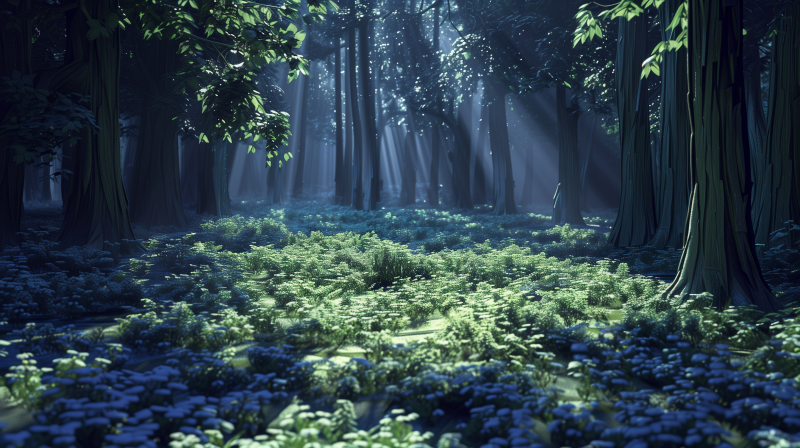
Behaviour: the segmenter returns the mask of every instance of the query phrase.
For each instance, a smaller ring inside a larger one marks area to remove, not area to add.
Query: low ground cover
[[[766,316],[751,308],[710,310],[711,296],[702,294],[681,305],[660,298],[680,255],[677,251],[615,250],[605,245],[611,214],[594,216],[586,227],[549,226],[549,217],[536,209],[505,218],[486,213],[390,208],[377,212],[359,212],[307,200],[281,209],[241,203],[236,210],[249,213],[216,220],[193,218],[190,230],[150,229],[143,244],[148,251],[130,259],[110,244],[105,251],[60,251],[49,241],[46,223],[30,228],[23,246],[0,254],[0,320],[4,321],[4,408],[0,410],[4,445],[24,447],[114,446],[225,447],[378,446],[501,447],[800,446],[800,319],[797,250],[772,250],[762,261],[766,277],[787,307],[782,313]]]

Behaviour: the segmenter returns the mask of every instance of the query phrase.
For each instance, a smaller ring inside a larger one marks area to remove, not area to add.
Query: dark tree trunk
[[[171,41],[157,40],[151,45],[139,47],[148,49],[146,54],[136,55],[138,74],[147,88],[146,101],[140,118],[132,180],[130,212],[132,222],[146,227],[157,226],[176,226],[182,229],[186,224],[181,194],[179,156],[179,122],[173,119],[176,112],[156,102],[171,95],[176,87],[171,76],[178,71],[177,43]]]
[[[473,203],[477,205],[487,203],[486,190],[486,175],[483,160],[483,155],[486,151],[489,122],[489,105],[484,105],[482,100],[481,105],[481,118],[479,126],[476,149],[474,170]]]
[[[796,4],[787,10],[779,21],[777,32],[773,40],[770,68],[770,88],[767,118],[766,138],[762,160],[763,169],[761,183],[755,186],[760,202],[755,204],[757,211],[754,221],[755,242],[760,250],[781,245],[785,247],[794,245],[800,233],[785,230],[789,221],[800,225],[800,158],[800,45],[800,4]],[[780,238],[776,233],[785,235]]]
[[[619,134],[621,150],[621,173],[622,177],[620,203],[617,218],[609,237],[609,243],[617,247],[642,246],[650,242],[655,233],[656,227],[652,167],[652,154],[649,127],[649,111],[647,101],[646,81],[641,78],[641,64],[648,57],[647,36],[647,19],[645,15],[629,20],[623,17],[619,19],[619,33],[617,49],[616,72],[617,107],[619,115]]]
[[[764,312],[772,312],[782,308],[764,281],[756,256],[749,195],[751,191],[749,164],[750,160],[743,73],[742,22],[743,0],[690,0],[688,42],[690,114],[693,131],[689,156],[692,191],[684,245],[678,273],[663,297],[675,297],[678,303],[693,294],[708,292],[714,295],[713,306],[720,309],[732,304],[736,306],[754,304]]]
[[[401,159],[401,182],[400,203],[401,207],[416,204],[416,168],[414,165],[414,152],[416,148],[414,141],[415,137],[413,133],[409,130],[406,134],[403,140]]]
[[[199,164],[198,183],[198,201],[196,213],[201,214],[210,214],[217,217],[229,216],[232,214],[227,182],[227,150],[225,141],[219,141],[212,143],[200,143],[200,153],[201,160]]]
[[[659,187],[657,199],[657,229],[649,245],[659,249],[669,247],[678,248],[682,247],[684,226],[689,204],[689,182],[688,159],[690,136],[690,121],[687,100],[683,93],[688,91],[687,62],[685,49],[663,53],[661,68],[662,84],[660,114],[660,166]],[[682,4],[683,0],[666,0],[659,9],[659,17],[661,25],[662,39],[668,40],[674,32],[666,29],[678,7]]]
[[[25,165],[24,195],[24,200],[30,202],[38,202],[40,192],[38,174],[39,176],[39,170],[35,164],[31,163]]]
[[[197,204],[198,176],[200,170],[199,166],[201,158],[201,148],[199,143],[196,138],[186,138],[182,140],[183,151],[181,172],[181,194],[184,207],[196,208]]]
[[[48,156],[42,156],[40,163],[41,163],[40,167],[41,169],[40,174],[41,178],[39,179],[40,183],[41,191],[40,196],[42,201],[52,201],[51,187],[50,168],[52,164],[52,160],[48,160]]]
[[[271,162],[267,175],[267,198],[268,204],[273,205],[283,204],[284,200],[283,177],[284,168],[281,165],[285,152],[282,146],[278,151],[278,155]]]
[[[494,213],[497,215],[516,214],[517,210],[514,198],[514,187],[513,172],[510,157],[510,148],[507,125],[504,87],[499,85],[491,85],[489,89],[491,100],[489,115],[490,138],[494,173]]]
[[[559,144],[558,186],[554,195],[553,224],[558,225],[568,224],[575,225],[584,225],[580,210],[580,171],[578,151],[578,122],[580,109],[577,103],[577,98],[573,97],[572,105],[567,108],[566,99],[566,88],[562,85],[557,85],[556,90],[557,112]]]
[[[351,72],[348,58],[345,69],[345,90],[344,94],[345,106],[345,122],[343,130],[346,134],[346,140],[342,174],[343,178],[343,206],[352,206],[353,190],[353,163],[354,141],[353,121],[352,116],[353,96],[350,92],[351,88],[350,78]]]
[[[132,222],[148,227],[155,226],[176,226],[182,228],[186,225],[181,194],[178,137],[178,121],[172,119],[172,115],[168,110],[162,108],[154,110],[144,110],[136,152],[135,173],[132,184],[130,211]]]
[[[124,188],[126,192],[133,192],[133,181],[135,174],[135,160],[136,148],[138,144],[138,137],[140,133],[140,127],[141,121],[140,117],[133,117],[125,123],[128,126],[133,126],[134,128],[133,132],[128,134],[125,144],[125,149],[122,164],[123,182]]]
[[[376,210],[379,196],[380,168],[380,157],[377,139],[375,99],[372,83],[372,77],[370,69],[370,36],[374,31],[371,21],[367,21],[359,28],[359,57],[361,81],[363,94],[364,130],[364,143],[365,155],[369,164],[369,182],[368,210]]]
[[[335,86],[334,99],[335,105],[334,109],[335,117],[336,136],[335,157],[335,174],[334,178],[335,184],[335,203],[342,206],[344,202],[344,173],[343,158],[344,148],[342,122],[342,100],[341,49],[336,49],[334,56],[334,66]],[[337,44],[341,41],[337,38]]]
[[[466,209],[472,209],[473,205],[470,193],[470,157],[471,137],[470,132],[472,116],[472,103],[471,98],[459,104],[456,121],[455,139],[453,161],[453,172],[452,170],[455,203],[456,207]]]
[[[7,246],[15,246],[19,243],[16,233],[20,231],[20,227],[23,211],[24,165],[15,163],[13,159],[15,152],[5,148],[11,143],[11,139],[0,137],[0,184],[0,252]],[[23,75],[31,74],[31,47],[32,25],[22,14],[30,9],[30,0],[24,0],[15,5],[8,3],[3,6],[13,14],[8,15],[0,14],[0,75],[9,77],[13,71],[18,71]],[[5,122],[12,117],[9,104],[0,99],[0,124]],[[20,16],[21,24],[20,29],[10,27],[8,17]]]
[[[110,36],[89,40],[87,36],[89,29],[86,13],[96,20],[102,20],[109,14],[117,9],[117,1],[99,0],[86,0],[79,9],[72,10],[67,13],[67,48],[64,67],[59,69],[51,80],[50,89],[66,93],[75,92],[90,96],[91,100],[90,109],[96,117],[98,128],[96,132],[85,128],[73,151],[74,159],[70,164],[74,173],[64,200],[64,219],[57,237],[63,248],[76,245],[103,248],[105,242],[114,243],[135,240],[128,213],[128,201],[123,187],[120,156],[119,99],[120,33],[117,29]],[[137,243],[131,249],[140,250]]]
[[[350,73],[349,84],[350,82],[350,94],[349,101],[351,105],[352,120],[353,126],[353,156],[352,173],[353,188],[352,205],[354,210],[363,210],[364,193],[363,192],[363,177],[362,173],[363,163],[363,142],[362,125],[360,113],[360,108],[359,93],[357,84],[356,61],[356,28],[352,27],[348,32],[348,43],[349,47],[348,62]]]
[[[589,142],[586,148],[586,153],[583,157],[583,161],[581,167],[580,183],[581,189],[581,211],[589,211],[587,202],[588,194],[588,189],[585,182],[588,170],[588,166],[590,165],[594,143],[595,125],[597,114],[593,114],[590,129],[590,133]]]
[[[434,208],[439,208],[439,189],[440,151],[440,145],[441,139],[439,134],[440,130],[437,123],[433,123],[431,130],[431,161],[429,177],[428,197],[429,205]],[[439,48],[439,17],[440,11],[438,5],[434,10],[434,17],[433,48],[434,54],[438,54]],[[437,109],[441,109],[441,105],[437,103]]]
[[[309,98],[309,89],[311,81],[310,74],[302,79],[303,85],[300,102],[300,110],[294,112],[300,116],[300,124],[299,139],[297,147],[298,156],[297,159],[297,165],[292,192],[292,197],[299,197],[303,193],[304,175],[304,170],[307,146],[308,120],[308,108],[310,107]]]
[[[761,195],[769,190],[764,188],[765,162],[765,151],[764,147],[766,142],[767,124],[763,106],[762,83],[761,79],[762,71],[760,52],[760,42],[745,37],[744,66],[744,87],[747,116],[748,135],[750,146],[751,172],[753,187],[751,202],[754,227],[754,233],[758,234],[757,230],[763,206],[769,201]],[[765,246],[757,246],[757,252],[763,251]]]

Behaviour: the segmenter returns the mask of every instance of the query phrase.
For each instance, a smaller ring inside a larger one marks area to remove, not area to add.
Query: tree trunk
[[[440,131],[438,123],[434,122],[431,128],[431,161],[429,177],[428,196],[428,201],[431,207],[435,208],[439,208],[439,187],[440,153],[441,143]],[[433,50],[435,55],[438,55],[439,49],[439,17],[440,11],[438,5],[434,10],[434,15]],[[436,103],[437,110],[441,110],[441,105]]]
[[[309,98],[309,90],[311,79],[310,74],[302,79],[303,85],[300,102],[300,110],[294,112],[300,116],[300,124],[299,139],[297,147],[298,156],[297,159],[297,165],[292,192],[292,197],[298,197],[303,193],[304,175],[304,168],[306,155],[308,126],[308,108],[310,107]]]
[[[356,29],[353,26],[348,32],[349,48],[348,59],[350,74],[350,98],[353,128],[353,162],[352,167],[353,173],[352,177],[353,187],[352,205],[354,210],[363,210],[363,200],[364,200],[362,172],[363,162],[363,143],[362,124],[359,110],[360,106],[356,67]]]
[[[413,154],[416,146],[414,143],[415,135],[409,130],[406,134],[403,140],[403,147],[401,157],[401,182],[400,203],[401,207],[416,204],[416,168],[414,165],[414,158]]]
[[[285,152],[284,147],[279,147],[278,154],[271,162],[267,175],[267,200],[269,205],[278,205],[284,203],[283,175],[284,167],[282,167],[280,163],[283,159]]]
[[[197,204],[198,175],[199,171],[199,165],[201,157],[200,146],[196,138],[184,138],[182,141],[183,161],[181,169],[181,193],[183,206],[187,207],[196,208]]]
[[[617,51],[616,74],[617,107],[619,115],[619,134],[621,149],[621,173],[622,177],[620,203],[617,218],[609,237],[609,243],[617,247],[642,246],[650,242],[655,233],[656,227],[652,169],[652,161],[646,81],[641,78],[641,64],[648,56],[647,37],[647,19],[645,15],[629,20],[623,17],[619,19],[619,33]]]
[[[41,197],[40,195],[42,201],[46,201],[48,202],[52,200],[50,170],[52,166],[52,159],[48,161],[47,156],[43,156],[40,161],[41,165],[40,177]]]
[[[342,94],[341,55],[342,49],[336,49],[334,56],[334,72],[335,86],[334,99],[335,105],[334,109],[335,117],[336,136],[335,157],[335,174],[334,178],[335,184],[335,204],[344,205],[344,175],[343,158],[344,148],[342,122]],[[338,45],[341,39],[336,39]]]
[[[489,115],[490,141],[494,171],[494,212],[497,216],[517,213],[514,197],[514,187],[513,172],[510,157],[510,147],[508,134],[505,104],[505,93],[501,85],[491,85],[489,89],[491,100]]]
[[[376,210],[379,196],[380,168],[380,157],[377,138],[375,102],[375,97],[372,85],[372,77],[370,69],[370,36],[374,31],[371,21],[367,21],[359,27],[359,48],[358,46],[362,90],[363,94],[364,130],[364,148],[366,152],[365,156],[369,165],[369,175],[368,210]]]
[[[62,247],[77,246],[104,247],[105,242],[113,243],[135,240],[128,213],[128,202],[122,182],[120,152],[119,97],[120,29],[114,30],[110,36],[89,40],[87,36],[89,29],[85,12],[96,20],[101,20],[117,9],[117,0],[86,0],[80,8],[67,12],[67,49],[65,57],[65,65],[52,77],[50,89],[64,93],[75,92],[90,96],[90,109],[96,117],[98,127],[96,131],[84,129],[81,138],[73,149],[72,169],[73,173],[64,202],[64,218],[57,238]],[[133,244],[129,249],[140,250],[139,244]]]
[[[481,118],[479,126],[476,149],[474,171],[473,200],[473,204],[487,204],[486,189],[486,174],[482,156],[487,145],[487,141],[489,121],[489,106],[482,104],[483,100],[481,103]]]
[[[471,137],[470,132],[472,116],[472,105],[471,96],[469,99],[459,104],[456,121],[456,126],[453,162],[453,175],[454,197],[456,203],[456,207],[466,209],[472,209],[473,205],[470,193],[470,157]]]
[[[578,151],[578,122],[580,109],[574,96],[571,107],[566,106],[566,88],[559,84],[556,88],[557,114],[559,143],[558,185],[554,196],[553,225],[569,224],[574,225],[584,225],[580,210],[580,171]]]
[[[800,137],[800,48],[800,4],[796,4],[787,10],[779,21],[777,32],[773,40],[770,68],[770,88],[767,118],[766,138],[762,160],[763,167],[761,184],[755,185],[760,201],[754,204],[757,210],[754,221],[755,242],[759,251],[780,245],[793,246],[798,236],[797,232],[780,232],[786,236],[775,237],[776,232],[786,229],[788,220],[800,225]]]
[[[684,245],[678,274],[663,296],[674,297],[680,302],[697,293],[706,292],[713,294],[713,306],[720,310],[729,305],[740,306],[754,304],[763,311],[772,312],[781,308],[764,280],[756,257],[749,196],[751,192],[749,164],[750,160],[743,73],[742,40],[742,22],[743,0],[689,0],[688,56],[690,112],[692,131],[689,157],[692,191]]]
[[[0,185],[0,252],[7,246],[14,246],[18,244],[17,232],[19,232],[23,213],[24,165],[15,163],[13,159],[15,152],[5,148],[11,143],[11,139],[0,137]],[[0,75],[9,77],[14,70],[18,71],[23,75],[31,74],[31,60],[32,24],[22,13],[30,9],[30,0],[24,0],[17,5],[8,4],[4,5],[12,14],[7,16],[0,14]],[[11,118],[10,105],[0,98],[0,124]],[[11,17],[20,15],[21,29],[16,29],[10,26],[7,17]]]
[[[678,248],[682,247],[684,226],[689,205],[689,186],[688,157],[690,137],[690,123],[687,99],[682,93],[688,91],[687,63],[685,51],[682,47],[679,51],[664,52],[661,67],[662,84],[660,114],[660,138],[661,142],[659,187],[657,199],[657,229],[649,245],[659,249],[669,247]],[[666,0],[659,9],[662,39],[667,40],[671,38],[674,31],[665,30],[677,9],[684,0]]]
[[[131,193],[130,213],[132,222],[148,227],[155,226],[176,226],[182,229],[186,224],[181,194],[178,135],[179,129],[179,122],[173,119],[174,114],[172,110],[148,101],[143,110],[141,116],[135,155]],[[147,97],[157,99],[171,94],[174,89],[174,83],[170,78],[177,70],[177,43],[158,40],[150,47],[147,55],[138,55],[140,74],[148,88]],[[148,61],[140,61],[146,56]]]
[[[232,214],[227,182],[227,150],[225,141],[217,141],[212,143],[200,143],[201,160],[199,166],[198,181],[198,202],[196,211],[199,215],[206,213],[218,217],[230,216]]]

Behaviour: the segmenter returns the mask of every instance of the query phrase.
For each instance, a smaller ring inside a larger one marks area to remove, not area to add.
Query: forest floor
[[[187,212],[188,228],[135,229],[146,252],[128,256],[118,244],[99,251],[83,248],[61,251],[47,238],[58,229],[59,209],[46,205],[26,209],[24,245],[0,255],[0,343],[0,369],[8,385],[0,390],[0,423],[4,445],[30,447],[48,446],[301,447],[312,441],[324,446],[344,441],[355,446],[405,447],[418,443],[442,447],[640,447],[800,445],[800,308],[800,252],[788,249],[771,249],[761,260],[764,275],[787,310],[767,317],[752,308],[709,310],[710,296],[702,294],[679,306],[660,297],[678,267],[680,250],[616,249],[605,243],[615,211],[588,213],[583,226],[551,226],[548,210],[521,207],[518,215],[496,217],[486,205],[469,211],[395,207],[365,213],[331,205],[326,197],[269,207],[257,202],[236,202],[232,218],[212,219]]]

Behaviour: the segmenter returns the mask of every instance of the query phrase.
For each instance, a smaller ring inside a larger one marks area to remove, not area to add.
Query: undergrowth
[[[762,266],[787,310],[768,316],[753,308],[710,309],[712,296],[699,293],[683,304],[661,299],[666,283],[646,274],[675,271],[676,251],[610,250],[603,228],[544,227],[550,217],[531,213],[508,217],[426,210],[356,212],[317,203],[204,222],[195,234],[154,237],[143,244],[150,251],[120,266],[121,256],[110,251],[57,252],[44,231],[28,231],[25,245],[0,255],[0,316],[11,330],[7,350],[18,362],[4,374],[10,400],[30,411],[35,424],[2,433],[5,446],[224,447],[384,446],[389,447],[646,447],[790,446],[800,442],[800,396],[795,378],[800,376],[800,310],[791,304],[798,291],[796,254],[786,249],[768,252]],[[109,331],[40,323],[21,325],[35,315],[74,320],[117,307],[127,311]],[[331,358],[356,346],[362,354]],[[596,218],[586,222],[607,227],[609,220]]]

